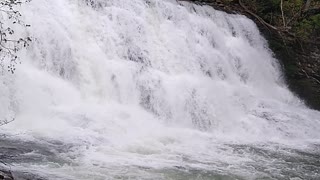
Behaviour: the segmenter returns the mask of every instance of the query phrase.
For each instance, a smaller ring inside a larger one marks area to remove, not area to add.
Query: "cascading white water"
[[[236,154],[228,144],[278,144],[302,148],[318,142],[320,135],[320,113],[309,109],[289,91],[282,79],[279,65],[254,23],[245,17],[238,15],[229,15],[206,6],[201,7],[189,3],[170,0],[35,0],[21,8],[26,22],[32,25],[27,32],[35,39],[27,51],[21,54],[23,62],[18,68],[15,75],[7,74],[0,77],[0,119],[15,117],[15,121],[3,129],[11,138],[48,146],[52,154],[45,157],[34,147],[34,151],[28,153],[32,157],[39,157],[41,161],[15,163],[16,169],[21,169],[46,176],[69,179],[113,179],[124,175],[139,179],[171,179],[159,171],[175,168],[203,170],[254,177],[255,171],[241,166],[255,157],[243,154]]]

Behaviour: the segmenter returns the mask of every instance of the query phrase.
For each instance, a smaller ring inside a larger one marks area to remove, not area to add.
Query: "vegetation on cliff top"
[[[280,31],[289,33],[296,38],[301,40],[308,41],[315,43],[319,43],[320,37],[319,38],[320,30],[320,0],[240,0],[239,2],[248,8],[252,12],[262,19],[268,24]]]

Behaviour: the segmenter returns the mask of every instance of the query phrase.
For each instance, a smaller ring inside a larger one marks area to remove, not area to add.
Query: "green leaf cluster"
[[[317,12],[310,14],[309,10],[305,11],[306,0],[282,0],[282,11],[281,8],[281,0],[242,0],[249,9],[260,17],[265,21],[270,24],[281,29],[284,29],[297,36],[297,38],[305,40],[315,40],[320,33],[320,0],[315,0],[311,1],[310,10]]]

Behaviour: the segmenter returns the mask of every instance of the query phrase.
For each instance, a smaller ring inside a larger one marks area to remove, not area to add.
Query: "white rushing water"
[[[176,174],[170,170],[216,172],[220,174],[234,174],[241,177],[259,177],[261,173],[245,165],[256,157],[249,153],[236,153],[235,148],[230,145],[262,145],[272,149],[274,144],[302,149],[308,148],[320,139],[320,113],[309,109],[289,91],[282,78],[280,67],[254,23],[245,17],[238,15],[229,15],[206,6],[201,7],[184,2],[168,0],[34,0],[21,8],[24,21],[32,25],[28,30],[28,34],[35,39],[27,51],[21,53],[22,61],[14,75],[6,74],[0,76],[0,119],[15,117],[15,121],[2,129],[12,141],[33,142],[32,151],[25,154],[30,156],[32,160],[13,163],[15,169],[29,172],[53,179],[108,179],[121,178],[144,179],[175,179]],[[257,159],[264,164],[272,163],[265,159]],[[36,147],[49,147],[43,152]]]

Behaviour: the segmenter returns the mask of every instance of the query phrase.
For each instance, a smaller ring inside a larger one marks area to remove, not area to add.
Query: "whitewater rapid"
[[[239,153],[233,145],[259,145],[279,152],[278,146],[302,149],[308,149],[313,145],[319,143],[320,131],[320,113],[307,108],[299,98],[289,91],[283,79],[280,66],[253,22],[244,16],[227,14],[206,6],[199,6],[188,3],[170,0],[34,0],[20,7],[24,20],[32,26],[24,33],[34,39],[28,50],[20,52],[22,64],[18,66],[15,75],[5,74],[0,77],[0,119],[16,118],[14,122],[1,129],[12,141],[31,143],[28,152],[23,154],[26,158],[18,162],[13,162],[14,169],[34,173],[50,179],[113,179],[117,178],[150,179],[176,179],[169,175],[172,169],[196,171],[215,172],[219,174],[235,174],[240,177],[257,177],[268,173],[259,171],[246,164],[255,161],[272,166],[271,160],[258,158],[246,151]]]

